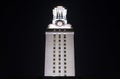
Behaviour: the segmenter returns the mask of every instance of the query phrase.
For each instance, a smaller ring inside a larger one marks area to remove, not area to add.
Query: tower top
[[[67,9],[66,9],[62,6],[58,6],[54,8],[53,11],[53,17],[52,24],[50,24],[48,25],[48,29],[71,29],[72,28],[70,24],[67,24],[67,18],[66,17],[67,13]]]
[[[66,19],[67,10],[62,6],[58,6],[54,8],[53,11],[53,19],[59,20]]]

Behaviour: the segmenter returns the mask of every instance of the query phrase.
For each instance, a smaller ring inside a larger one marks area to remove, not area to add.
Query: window
[[[63,56],[66,57],[66,55]]]
[[[66,73],[66,70],[64,70],[64,73]]]
[[[61,65],[61,62],[59,62],[59,65]]]
[[[61,53],[61,51],[58,52]]]
[[[55,66],[53,66],[53,69],[55,69]]]
[[[66,62],[64,62],[64,65],[66,65]]]
[[[53,35],[53,42],[57,41],[55,39],[55,35]]]
[[[66,47],[63,48],[66,49]]]
[[[52,60],[55,61],[55,58]]]
[[[61,47],[58,48],[61,49]]]
[[[61,35],[59,33],[59,38],[61,38]]]
[[[56,37],[55,33],[53,36]]]
[[[64,69],[66,69],[66,66],[64,66]]]
[[[66,40],[63,41],[66,42]]]
[[[64,45],[65,46],[66,46],[65,42]]]
[[[61,42],[61,40],[58,41]]]
[[[66,58],[63,60],[66,61]]]
[[[59,73],[61,73],[61,70],[59,70]]]
[[[55,54],[53,54],[53,57],[55,57]]]
[[[53,62],[53,65],[55,65],[55,62]]]
[[[61,57],[61,55],[58,56]]]
[[[52,40],[55,42],[57,40]]]
[[[59,66],[59,69],[61,69],[61,66]]]
[[[61,59],[62,58],[59,58],[59,62]]]
[[[55,51],[52,52],[55,53]]]
[[[55,70],[53,70],[53,73],[55,73]]]
[[[52,48],[55,49],[55,47]]]
[[[66,53],[66,51],[63,52]]]
[[[64,38],[66,38],[66,35],[64,35]]]

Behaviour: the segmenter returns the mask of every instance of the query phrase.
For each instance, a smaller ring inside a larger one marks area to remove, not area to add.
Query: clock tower
[[[45,63],[44,76],[75,76],[75,66],[74,49],[74,32],[71,25],[67,23],[66,14],[67,16],[67,10],[62,6],[58,6],[53,9],[53,17],[52,24],[49,24],[45,34],[46,34],[45,51]]]

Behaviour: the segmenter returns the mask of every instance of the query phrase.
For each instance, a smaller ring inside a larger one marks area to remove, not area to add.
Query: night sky
[[[103,0],[18,0],[14,1],[12,0],[6,1],[8,0],[4,0],[0,3],[1,11],[2,15],[0,15],[1,22],[0,22],[1,42],[1,47],[0,49],[2,49],[0,53],[2,54],[0,58],[1,64],[0,71],[0,75],[3,76],[43,76],[44,74],[44,70],[45,38],[45,32],[47,27],[52,21],[52,9],[57,6],[60,5],[64,6],[68,11],[67,18],[69,23],[73,26],[75,33],[75,44],[76,76],[118,76],[120,73],[119,56],[120,50],[120,31],[119,26],[120,24],[118,20],[119,10],[119,4],[117,1]]]

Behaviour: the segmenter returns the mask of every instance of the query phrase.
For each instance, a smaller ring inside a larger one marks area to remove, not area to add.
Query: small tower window
[[[59,58],[59,62],[61,59],[62,58]]]
[[[61,66],[59,66],[59,69],[61,69]]]
[[[61,49],[61,47],[58,48]]]
[[[66,66],[64,66],[64,69],[66,69]]]
[[[55,62],[53,62],[53,65],[55,65]]]
[[[64,38],[66,38],[66,35],[64,35]]]
[[[64,70],[64,73],[66,73],[66,70]]]
[[[61,65],[61,62],[59,62],[59,65]]]
[[[52,60],[55,61],[55,58]]]
[[[64,45],[65,46],[66,46],[65,42]]]
[[[53,73],[55,73],[55,70],[53,70]]]
[[[63,56],[66,57],[66,55]]]
[[[66,42],[66,40],[63,41]]]
[[[55,42],[57,40],[52,40]]]
[[[61,55],[58,56],[61,57]]]
[[[59,33],[59,38],[61,38],[61,35]]]
[[[64,65],[66,65],[66,62],[64,62]]]
[[[61,73],[61,70],[59,70],[59,73]]]
[[[66,53],[66,51],[63,52]]]
[[[58,52],[61,53],[61,51]]]
[[[53,69],[55,69],[55,66],[53,66]]]
[[[63,60],[66,61],[66,58]]]
[[[61,42],[61,40],[58,41]]]
[[[53,57],[55,57],[55,54],[53,54]]]
[[[59,47],[61,45],[59,42]]]
[[[56,37],[55,33],[54,36],[53,34],[54,38]]]

